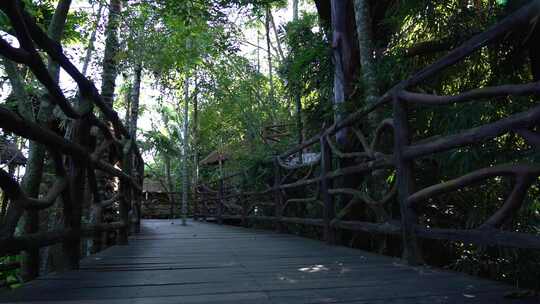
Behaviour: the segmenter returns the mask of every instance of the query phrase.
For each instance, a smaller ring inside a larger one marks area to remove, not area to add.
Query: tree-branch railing
[[[414,186],[415,162],[428,156],[478,144],[508,133],[518,134],[533,148],[540,147],[540,134],[533,130],[540,121],[540,106],[534,106],[525,112],[514,114],[496,121],[451,135],[441,135],[411,143],[414,132],[410,127],[409,107],[438,107],[470,102],[500,102],[501,97],[540,96],[540,82],[480,88],[454,96],[440,96],[413,92],[414,87],[439,74],[447,68],[465,59],[486,45],[500,41],[512,31],[533,25],[540,16],[540,1],[534,0],[487,30],[469,40],[440,59],[387,91],[377,102],[350,115],[314,137],[276,157],[274,164],[274,184],[263,192],[251,192],[241,187],[239,192],[224,193],[223,189],[208,191],[207,187],[199,187],[199,198],[203,204],[213,203],[216,210],[225,209],[224,214],[215,213],[220,222],[224,219],[241,219],[246,226],[249,221],[273,222],[277,230],[283,230],[283,224],[298,224],[322,227],[324,238],[331,243],[335,241],[337,229],[384,235],[401,236],[404,257],[411,265],[423,262],[418,238],[455,241],[482,245],[540,249],[540,235],[505,230],[506,225],[522,207],[528,190],[540,175],[540,165],[532,163],[508,164],[481,169],[442,183],[419,189]],[[502,206],[481,225],[471,229],[442,229],[419,223],[418,206],[440,195],[464,189],[493,178],[511,178],[512,189]],[[357,151],[342,151],[332,138],[338,131],[346,128],[357,143]],[[316,163],[306,164],[299,162],[289,165],[287,161],[307,150],[320,155]],[[369,137],[365,126],[383,110],[391,110],[393,117],[370,127],[375,131]],[[360,206],[366,207],[373,221],[355,221],[351,211]],[[377,146],[384,144],[383,136],[388,133],[394,138],[389,152]],[[388,212],[392,201],[399,204],[400,214],[396,220]],[[370,197],[370,189],[380,193],[379,198]],[[229,208],[232,199],[242,208]],[[306,214],[311,216],[299,218],[296,214]]]
[[[39,248],[61,243],[65,269],[77,269],[82,256],[79,244],[84,237],[94,239],[94,250],[100,250],[106,233],[116,232],[118,244],[126,244],[130,231],[138,231],[140,223],[140,208],[144,165],[142,158],[135,141],[110,105],[104,101],[93,83],[81,73],[63,52],[61,44],[49,38],[26,11],[22,1],[1,1],[0,8],[9,20],[20,46],[16,48],[0,37],[0,55],[28,68],[47,91],[47,101],[60,109],[63,116],[55,119],[68,118],[72,136],[66,136],[56,123],[50,126],[28,120],[4,106],[0,106],[0,126],[4,133],[10,133],[43,145],[48,151],[48,160],[54,165],[56,178],[50,186],[47,194],[40,198],[28,197],[15,177],[0,169],[0,189],[10,199],[6,214],[0,221],[0,256],[15,255],[23,251],[38,251]],[[56,204],[62,205],[63,227],[55,230],[16,235],[15,229],[26,211],[47,209]],[[49,73],[42,59],[43,54],[48,56],[70,75],[79,88],[79,100],[73,103],[65,96],[58,83]],[[95,172],[102,172],[111,180],[118,179],[120,184],[110,197],[102,190]],[[83,203],[89,200],[86,189],[90,190],[92,200],[88,212],[92,218],[91,224],[83,224]],[[0,265],[0,269],[13,268],[13,265]],[[98,108],[100,115],[94,114],[94,105]],[[114,219],[105,219],[105,214],[113,215]]]

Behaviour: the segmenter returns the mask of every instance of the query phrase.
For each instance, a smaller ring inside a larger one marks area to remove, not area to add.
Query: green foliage
[[[305,118],[305,123],[308,130],[313,130],[315,134],[323,125],[330,125],[333,119],[333,115],[331,103],[333,76],[333,68],[331,60],[331,52],[328,41],[318,25],[318,19],[316,15],[312,14],[303,14],[301,18],[295,22],[290,22],[285,29],[285,42],[289,49],[288,55],[286,59],[282,64],[279,71],[280,75],[284,78],[288,95],[292,99],[296,94],[300,94],[302,97],[303,114]]]
[[[6,287],[10,289],[14,289],[20,287],[22,283],[22,281],[20,277],[20,271],[19,269],[15,269],[10,271],[0,272],[0,283],[4,283],[0,285],[0,290],[2,287]],[[0,264],[1,264],[20,261],[20,256],[9,256],[5,257],[0,257]],[[3,286],[1,285],[6,284]]]

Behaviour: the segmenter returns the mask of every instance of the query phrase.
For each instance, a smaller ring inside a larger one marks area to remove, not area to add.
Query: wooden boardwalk
[[[213,224],[190,222],[187,227],[165,220],[149,220],[143,222],[142,233],[131,239],[129,246],[115,246],[83,261],[81,270],[45,277],[32,282],[15,291],[0,294],[0,302],[51,303],[154,303],[158,304],[171,303],[261,303],[446,303],[539,303],[538,299],[520,300],[505,299],[504,294],[513,289],[505,285],[452,272],[404,266],[398,260],[344,247],[330,246],[318,241],[285,234]]]

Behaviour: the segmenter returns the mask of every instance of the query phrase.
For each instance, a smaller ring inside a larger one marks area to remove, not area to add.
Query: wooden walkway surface
[[[130,246],[115,246],[83,261],[81,270],[45,277],[32,282],[15,291],[0,294],[0,302],[5,303],[9,302],[114,304],[119,303],[228,303],[233,304],[252,303],[256,304],[277,303],[455,303],[540,303],[537,299],[521,300],[504,299],[504,294],[513,289],[505,285],[452,272],[404,266],[398,260],[344,247],[330,246],[318,241],[285,234],[213,224],[190,222],[187,227],[165,220],[148,220],[143,222],[143,232],[130,240]]]

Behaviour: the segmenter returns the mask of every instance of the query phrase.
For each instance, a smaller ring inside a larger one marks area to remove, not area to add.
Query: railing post
[[[223,224],[223,217],[222,219],[224,203],[223,201],[224,193],[224,183],[223,178],[220,178],[219,181],[218,199],[217,214],[217,220],[219,225]]]
[[[209,210],[207,202],[207,197],[206,193],[204,189],[202,189],[201,192],[201,198],[203,206],[202,211],[202,221],[206,222],[207,220],[207,216],[209,212]]]
[[[71,230],[71,234],[62,244],[64,257],[62,266],[65,270],[72,269],[78,269],[81,255],[81,248],[80,244],[81,238],[81,228],[82,206],[85,197],[86,179],[86,171],[87,167],[85,163],[73,157],[69,157],[69,172],[68,176],[69,184],[69,192],[65,191],[62,196],[64,207],[63,213],[64,219],[64,223],[67,228]],[[90,133],[90,123],[86,117],[73,122],[72,138],[74,142],[85,147],[89,147]]]
[[[39,248],[28,248],[22,255],[22,260],[21,275],[24,281],[29,281],[35,279],[39,274],[39,270],[40,252]],[[39,212],[36,210],[27,210],[26,213],[24,228],[25,228],[25,233],[30,234],[34,234],[39,232]]]
[[[284,228],[282,222],[281,223],[283,210],[282,202],[283,198],[281,192],[281,172],[279,163],[277,157],[277,155],[274,159],[274,192],[275,214],[276,220],[275,224],[275,228],[277,232],[283,232]]]
[[[137,219],[136,217],[135,229],[135,233],[140,233],[141,227],[141,220],[142,216],[141,212],[142,194],[138,192],[137,193],[136,198],[137,196],[136,202],[136,206],[135,204]]]
[[[120,221],[124,224],[122,228],[119,229],[118,234],[117,240],[119,245],[127,245],[128,241],[129,227],[129,202],[131,197],[129,191],[129,187],[125,181],[121,181],[121,195],[119,207],[119,211]]]
[[[324,206],[323,217],[324,215],[324,237],[327,243],[332,244],[336,243],[336,237],[335,230],[331,226],[331,222],[335,216],[335,210],[333,197],[330,195],[329,190],[332,186],[332,180],[327,177],[328,173],[332,171],[332,157],[331,150],[325,136],[321,136],[320,140],[321,158],[320,157],[321,167],[320,177],[321,179],[320,183],[321,196],[323,200]]]
[[[102,198],[99,192],[94,169],[95,170],[93,166],[89,166],[88,171],[88,181],[91,188],[94,189],[94,194],[92,203],[90,211],[90,222],[95,225],[100,225],[103,221],[103,215]],[[97,231],[93,232],[92,242],[91,253],[94,254],[102,250],[103,232]]]
[[[395,129],[394,142],[394,152],[397,174],[398,199],[401,213],[402,238],[404,251],[403,258],[411,265],[417,265],[423,263],[422,255],[420,250],[415,232],[415,226],[417,223],[417,215],[415,211],[407,205],[407,200],[413,191],[414,184],[413,165],[412,160],[407,159],[403,156],[405,148],[410,145],[410,140],[411,136],[408,119],[408,113],[407,104],[401,101],[396,93],[394,93],[393,100],[394,123]]]

